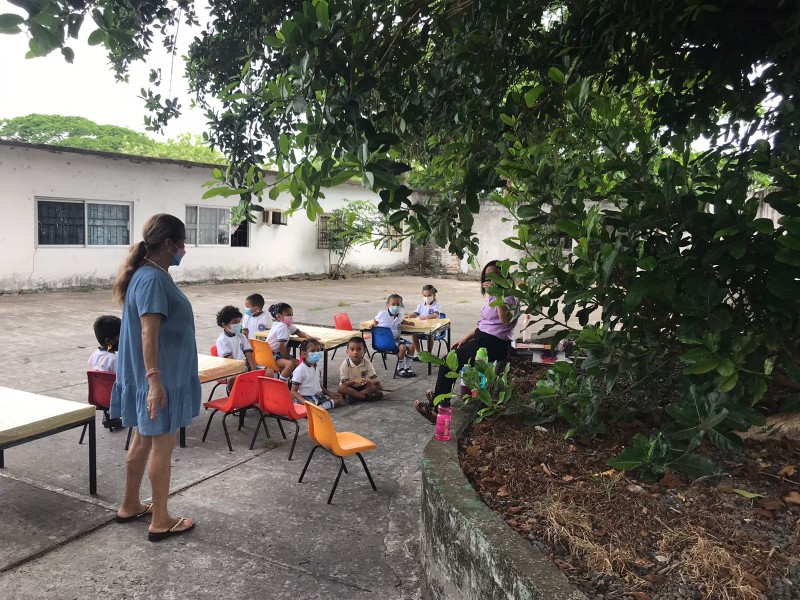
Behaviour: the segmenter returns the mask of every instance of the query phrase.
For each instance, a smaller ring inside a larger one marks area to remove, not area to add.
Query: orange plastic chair
[[[309,402],[305,402],[308,418],[308,435],[315,444],[311,451],[300,476],[298,482],[302,482],[304,475],[317,448],[321,448],[339,459],[340,465],[333,487],[326,503],[331,504],[335,492],[343,470],[347,472],[344,457],[355,454],[359,458],[368,478],[373,490],[377,491],[376,487],[361,452],[375,449],[377,445],[368,439],[353,432],[337,432],[327,411]]]
[[[96,410],[103,410],[105,421],[110,419],[108,412],[110,405],[111,394],[113,386],[116,380],[116,373],[91,370],[87,371],[88,387],[88,403],[95,406]],[[88,425],[84,425],[80,438],[79,445],[83,442]]]
[[[258,366],[267,367],[278,373],[280,373],[282,369],[277,365],[271,346],[265,341],[255,339],[251,339],[250,344],[253,350],[254,355],[253,357],[255,362]]]
[[[266,427],[265,419],[270,418],[276,419],[282,435],[285,440],[286,435],[282,426],[282,421],[294,423],[296,429],[289,453],[288,460],[292,458],[299,432],[299,420],[306,418],[307,414],[305,406],[294,403],[290,392],[285,382],[278,379],[267,377],[258,377],[259,392],[258,407],[262,415],[251,442],[250,448],[252,451],[262,423],[269,438],[269,433]]]
[[[232,415],[241,416],[249,408],[257,407],[258,401],[258,377],[265,374],[265,370],[255,370],[238,375],[229,396],[204,403],[203,407],[213,409],[208,421],[202,440],[205,442],[213,417],[218,412],[223,412],[224,416],[222,422],[224,431],[229,449],[232,453],[233,450],[226,423],[227,416]],[[238,431],[242,426],[242,420],[240,419]]]

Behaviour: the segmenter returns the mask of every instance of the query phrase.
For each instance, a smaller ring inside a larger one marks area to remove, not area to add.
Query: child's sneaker
[[[365,399],[366,401],[371,402],[382,400],[383,396],[382,392],[378,391],[374,392],[371,392],[367,394],[366,393]]]
[[[406,373],[405,377],[415,377],[418,375],[414,372],[409,368],[408,368],[404,370],[406,371]]]
[[[413,376],[408,374],[408,370],[404,368],[399,368],[401,369],[397,369],[397,376],[403,378],[408,378]]]

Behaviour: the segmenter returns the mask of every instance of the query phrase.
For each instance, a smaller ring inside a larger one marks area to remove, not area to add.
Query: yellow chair
[[[305,402],[307,413],[309,438],[316,443],[309,455],[298,481],[302,482],[307,469],[317,448],[321,448],[340,459],[340,466],[333,487],[326,503],[331,503],[341,475],[343,471],[347,472],[343,457],[355,454],[360,459],[373,490],[377,491],[376,487],[361,452],[375,449],[377,447],[375,443],[353,432],[337,432],[327,411],[309,402]]]
[[[281,369],[276,363],[273,352],[270,345],[265,341],[255,339],[251,339],[250,342],[254,355],[253,357],[256,364],[262,367],[268,367],[277,373],[281,373]]]

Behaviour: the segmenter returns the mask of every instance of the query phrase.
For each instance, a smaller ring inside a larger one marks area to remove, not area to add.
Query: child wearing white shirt
[[[416,375],[411,369],[411,360],[414,355],[414,346],[412,342],[408,341],[401,337],[401,325],[411,325],[412,323],[406,320],[400,311],[402,306],[402,297],[398,294],[391,294],[388,298],[386,304],[386,310],[383,310],[376,315],[372,324],[373,327],[387,327],[391,329],[398,349],[398,357],[397,376],[404,378],[416,377]]]
[[[422,291],[422,303],[418,304],[414,313],[410,317],[418,318],[422,320],[433,319],[438,319],[441,308],[436,299],[437,289],[432,285],[428,284],[423,286]],[[413,341],[417,354],[421,351],[420,339],[427,339],[427,351],[431,352],[433,344],[433,337],[428,335],[416,333],[412,335]]]
[[[89,370],[116,373],[118,347],[121,328],[121,320],[118,316],[104,315],[97,318],[94,323],[93,328],[99,347],[93,352],[88,361]],[[114,428],[122,428],[121,418],[107,418],[107,411],[101,424],[112,432]]]
[[[216,315],[217,325],[223,329],[216,341],[217,356],[224,358],[229,358],[246,361],[248,371],[257,369],[253,356],[253,351],[247,338],[241,333],[242,327],[242,314],[236,306],[229,305],[222,308]],[[236,376],[227,377],[227,390],[230,395]]]
[[[245,300],[245,315],[242,324],[242,334],[250,339],[254,339],[256,333],[263,332],[269,330],[273,322],[269,313],[264,310],[265,301],[262,295],[257,293],[249,295]]]
[[[277,364],[281,369],[279,376],[281,380],[288,381],[299,362],[291,357],[288,347],[288,343],[293,334],[306,340],[309,336],[297,328],[294,324],[293,310],[291,306],[285,303],[278,303],[270,306],[269,311],[275,320],[271,328],[266,340],[270,345]]]
[[[316,339],[308,338],[301,342],[299,350],[302,361],[296,368],[292,374],[291,381],[291,392],[294,402],[300,404],[304,401],[310,402],[322,408],[328,410],[343,403],[342,396],[321,386],[321,375],[316,366],[323,356],[320,343]]]

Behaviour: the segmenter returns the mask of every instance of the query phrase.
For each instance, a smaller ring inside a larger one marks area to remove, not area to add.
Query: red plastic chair
[[[108,412],[110,406],[111,394],[113,386],[116,380],[116,373],[111,372],[97,371],[87,370],[88,388],[88,403],[96,407],[96,410],[103,410],[105,420],[110,420]],[[79,445],[83,442],[88,425],[84,425],[80,438]],[[114,429],[109,428],[111,432]]]
[[[286,439],[286,435],[282,426],[282,421],[294,423],[296,428],[288,459],[291,460],[299,432],[299,426],[298,421],[306,418],[307,414],[305,406],[294,403],[290,392],[285,382],[278,379],[267,377],[258,377],[259,393],[258,407],[262,415],[251,442],[250,449],[253,449],[260,428],[263,422],[265,431],[269,438],[269,433],[266,427],[265,419],[270,418],[276,419],[284,439]]]
[[[334,315],[334,323],[335,329],[342,330],[352,331],[353,327],[350,319],[348,313],[338,313]],[[337,347],[331,357],[331,361],[335,358]],[[369,334],[364,333],[363,336],[364,339],[369,339]]]
[[[229,396],[204,403],[203,407],[213,409],[208,421],[202,440],[204,443],[213,417],[218,412],[224,412],[222,423],[229,450],[233,451],[231,442],[226,423],[227,416],[232,415],[240,416],[249,408],[257,407],[259,395],[257,378],[265,374],[265,370],[257,370],[238,375]],[[238,431],[242,426],[242,421],[240,420]]]
[[[212,389],[207,402],[210,402],[216,389],[221,385],[227,385],[227,378],[221,378],[216,380],[216,383]],[[210,347],[210,355],[213,356],[218,357],[218,352],[215,344]]]

